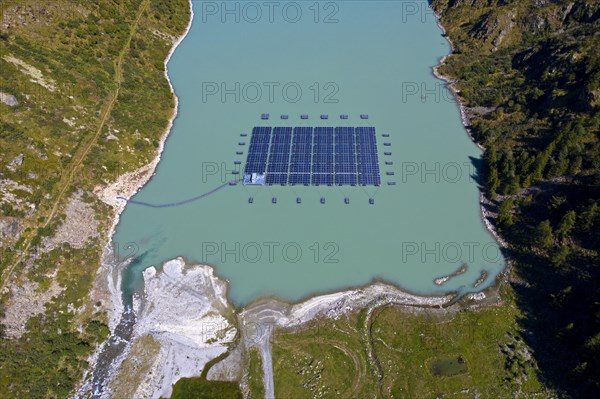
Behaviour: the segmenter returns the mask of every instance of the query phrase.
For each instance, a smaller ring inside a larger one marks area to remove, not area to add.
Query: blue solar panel
[[[289,164],[287,163],[269,163],[267,172],[272,173],[286,173],[288,172]]]
[[[359,174],[358,176],[358,180],[359,184],[364,185],[380,185],[380,178],[378,175],[372,174]]]
[[[336,172],[335,179],[335,184],[340,185],[356,185],[357,183],[357,175],[355,174],[337,174]]]
[[[291,173],[289,176],[288,183],[292,185],[309,185],[311,182],[311,177],[310,173]]]
[[[335,173],[338,174],[338,173],[343,174],[349,173],[356,174],[357,170],[356,165],[350,164],[336,164],[335,167]]]
[[[375,129],[371,127],[321,127],[255,127],[252,132],[247,160],[244,170],[246,174],[265,174],[264,181],[268,184],[313,185],[380,185],[380,176]],[[259,177],[250,181],[261,181]]]
[[[334,180],[334,178],[332,174],[313,174],[312,176],[312,180],[311,180],[313,185],[326,185],[333,184]]]
[[[286,184],[287,182],[287,174],[285,173],[268,173],[266,177],[266,183],[269,184]]]
[[[289,154],[271,153],[269,156],[268,162],[271,164],[272,163],[288,163],[289,161]]]

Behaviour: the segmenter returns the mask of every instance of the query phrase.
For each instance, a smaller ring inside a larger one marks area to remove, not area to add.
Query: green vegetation
[[[490,211],[498,213],[495,222],[500,234],[509,244],[509,253],[515,265],[511,278],[523,316],[519,323],[527,332],[527,343],[532,347],[541,370],[548,384],[574,397],[596,397],[600,395],[600,348],[597,344],[600,331],[600,290],[597,282],[600,277],[600,215],[598,208],[600,201],[600,61],[600,1],[560,0],[549,2],[482,0],[463,2],[448,0],[434,0],[432,4],[456,49],[439,71],[454,80],[469,114],[472,134],[486,149],[481,181],[490,199]]]
[[[356,330],[363,324],[360,314],[351,314],[349,318],[337,321],[324,319],[317,320],[301,331],[287,332],[277,332],[272,341],[272,346],[275,392],[277,398],[322,398],[331,397],[356,398],[371,397],[376,390],[376,380],[369,366],[364,343],[364,336]]]
[[[240,399],[243,397],[236,382],[210,381],[200,377],[195,378],[181,378],[173,387],[173,392],[170,399]]]
[[[183,378],[177,381],[173,386],[173,392],[170,399],[241,399],[243,396],[237,382],[219,381],[212,381],[207,379],[208,372],[212,366],[229,356],[229,352],[226,352],[207,362],[200,376],[191,378]]]
[[[504,305],[467,311],[432,309],[412,309],[390,305],[377,308],[369,318],[365,310],[336,321],[323,319],[302,331],[278,332],[273,341],[275,390],[277,398],[298,397],[306,398],[353,397],[412,398],[447,397],[452,398],[471,398],[478,395],[482,398],[502,398],[513,397],[514,392],[519,391],[522,398],[551,397],[549,393],[540,382],[537,366],[522,338],[521,328],[518,324],[519,311],[506,292]],[[441,367],[447,375],[437,375],[433,369]]]
[[[0,199],[1,218],[14,217],[21,228],[16,234],[2,238],[0,252],[0,290],[33,284],[37,295],[43,295],[54,281],[60,285],[60,292],[46,301],[41,314],[35,315],[27,321],[27,330],[19,337],[9,337],[0,327],[0,398],[22,398],[67,397],[81,378],[89,356],[97,345],[107,337],[106,315],[95,307],[105,305],[90,297],[113,212],[93,195],[93,190],[115,180],[117,176],[146,164],[153,158],[174,106],[174,100],[164,75],[164,61],[175,37],[181,35],[189,19],[188,0],[53,0],[43,1],[25,0],[0,2],[0,91],[15,96],[19,104],[13,107],[0,102],[0,180],[18,183],[19,187],[4,184]],[[53,238],[62,223],[67,223],[65,206],[77,191],[94,211],[101,235],[79,249],[64,243],[50,249],[43,242]],[[0,316],[16,303],[9,291],[0,298]]]
[[[248,382],[250,394],[251,399],[263,399],[265,396],[265,389],[264,385],[263,378],[262,360],[259,353],[257,349],[253,348],[249,352],[249,357]]]

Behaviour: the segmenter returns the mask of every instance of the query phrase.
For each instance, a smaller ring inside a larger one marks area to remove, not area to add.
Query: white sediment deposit
[[[110,397],[158,398],[171,396],[172,386],[182,377],[199,376],[207,362],[228,350],[229,345],[234,341],[237,331],[227,318],[230,311],[227,303],[225,282],[214,276],[212,267],[206,266],[185,266],[183,259],[179,258],[164,264],[162,272],[150,267],[144,273],[145,290],[144,297],[138,301],[136,313],[137,317],[132,342],[127,351],[113,381],[110,385]],[[156,349],[143,352],[138,349],[145,344]]]

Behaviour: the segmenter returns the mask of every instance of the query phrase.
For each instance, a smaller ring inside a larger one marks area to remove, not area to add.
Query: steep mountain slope
[[[529,341],[544,375],[550,385],[573,397],[594,397],[600,395],[600,257],[600,30],[600,1],[526,0],[438,0],[431,3],[455,48],[439,71],[453,80],[468,114],[471,133],[486,149],[482,183],[489,199],[488,207],[501,236],[508,241],[515,267],[510,278],[526,316],[520,323],[528,331]]]

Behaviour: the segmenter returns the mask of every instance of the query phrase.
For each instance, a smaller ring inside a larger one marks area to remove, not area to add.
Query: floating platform
[[[243,146],[247,145],[246,144],[245,142],[238,142],[238,145]]]
[[[279,117],[283,120],[287,120],[289,116],[286,114],[284,114]]]
[[[393,165],[394,164],[393,161],[387,161],[386,160],[385,165]]]
[[[392,154],[392,152],[384,152],[384,155],[389,156],[393,155]]]
[[[361,114],[360,117],[362,119],[369,119],[369,115],[367,114]]]
[[[386,175],[391,176],[395,175],[395,172],[388,171],[387,173],[386,171]]]
[[[374,199],[372,198],[369,199],[369,204],[373,205],[374,203]]]
[[[241,135],[240,133],[240,137],[247,137],[247,134],[246,133],[242,133]]]
[[[296,199],[296,203],[299,204],[301,204],[302,200],[301,201],[301,197],[297,197]]]
[[[256,127],[252,130],[247,159],[243,171],[245,175],[258,174],[265,176],[264,184],[271,185],[337,186],[374,185],[381,183],[376,138],[376,129],[372,127],[353,127],[349,126],[327,127],[285,126],[287,127]],[[252,182],[249,175],[244,184],[262,184],[257,182]]]
[[[244,185],[264,185],[266,181],[265,174],[257,173],[248,173],[244,175],[243,182]]]
[[[229,185],[232,186],[236,186],[237,184],[237,182],[235,181],[229,182]]]
[[[389,186],[395,186],[396,184],[396,182],[392,181],[391,181],[387,183]]]
[[[234,165],[241,165],[241,161],[234,161]]]
[[[347,196],[344,200],[345,205],[346,204],[349,204],[350,202],[350,200]]]
[[[390,137],[390,135],[386,133],[385,133],[381,135],[383,136],[382,137],[386,138]]]
[[[302,114],[301,117],[301,119],[307,119],[310,117],[306,114]]]
[[[268,120],[269,118],[269,114],[268,114],[264,113],[266,114],[261,114],[261,119],[264,120]]]
[[[254,202],[254,198],[253,197],[249,197],[248,199],[248,203],[251,204]]]
[[[236,155],[243,155],[244,154],[243,151],[236,151]]]
[[[341,116],[340,114],[340,119],[345,120],[349,119],[348,118],[348,115],[344,114],[342,114]]]
[[[386,142],[385,141],[384,146],[389,146],[387,147],[391,146],[391,143],[387,142]]]
[[[324,115],[320,115],[320,119],[325,120],[329,119],[328,118],[328,115],[322,114]]]
[[[326,200],[325,202],[325,197],[321,197],[320,202],[321,204],[325,204]]]
[[[272,203],[275,204],[277,203],[277,197],[273,197],[272,199]]]
[[[230,173],[233,175],[238,175],[241,173],[239,171],[235,170]]]

